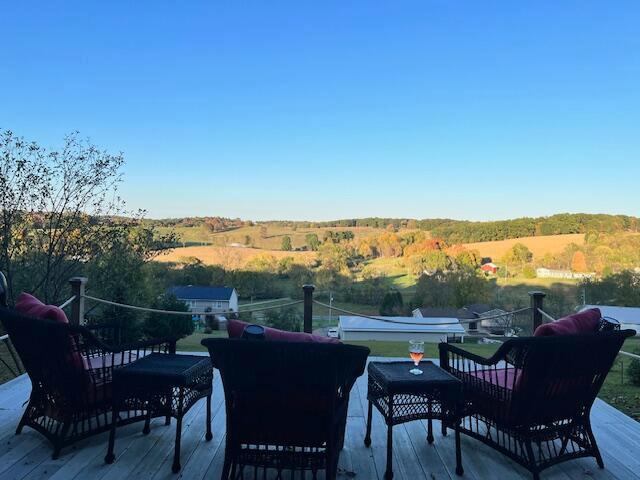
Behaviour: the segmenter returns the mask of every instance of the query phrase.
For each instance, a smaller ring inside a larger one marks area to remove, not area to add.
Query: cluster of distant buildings
[[[575,279],[589,279],[595,277],[595,273],[588,273],[574,272],[570,270],[552,269],[541,267],[535,270],[537,278]],[[480,266],[481,271],[489,275],[497,275],[498,271],[500,267],[491,261],[488,261]]]

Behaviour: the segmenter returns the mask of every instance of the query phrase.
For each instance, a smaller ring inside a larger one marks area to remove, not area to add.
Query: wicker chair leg
[[[142,433],[147,436],[150,432],[151,411],[150,407],[146,414],[145,422]]]
[[[116,429],[117,428],[118,414],[117,407],[113,409],[112,416],[112,421],[109,438],[108,447],[108,451],[105,457],[105,463],[109,464],[113,463],[115,459],[114,448]]]
[[[59,437],[54,442],[54,450],[52,456],[53,461],[58,459],[65,440],[69,431],[71,427],[71,422],[67,420],[68,421],[64,421]]]
[[[180,470],[181,466],[180,461],[181,435],[182,425],[182,415],[180,414],[177,419],[176,426],[176,435],[175,442],[174,457],[172,466],[172,470],[175,474]]]
[[[226,452],[221,476],[221,480],[228,480],[231,467],[231,463],[230,458],[228,454],[228,452]]]
[[[337,476],[338,465],[339,453],[332,444],[331,446],[327,445],[326,462],[326,480],[336,480]]]
[[[596,440],[591,427],[590,420],[587,420],[585,427],[591,444],[592,444],[593,453],[596,459],[597,465],[598,463],[599,468],[604,469],[604,463],[601,454],[597,445]]]
[[[532,444],[530,440],[524,442],[526,450],[528,459],[528,467],[527,467],[532,474],[534,480],[539,480],[539,472],[538,467],[536,463]]]
[[[231,478],[234,480],[236,479],[236,473],[237,465],[235,461],[233,462],[231,462]]]
[[[28,411],[29,413],[30,407],[30,402],[22,416],[16,429],[15,434],[17,435],[21,433],[29,418]]]

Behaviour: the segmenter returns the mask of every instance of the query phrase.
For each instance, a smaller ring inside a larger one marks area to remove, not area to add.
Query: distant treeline
[[[640,218],[623,215],[593,214],[570,214],[566,213],[543,217],[527,217],[509,220],[477,222],[448,219],[421,219],[372,217],[318,222],[302,221],[263,221],[257,222],[217,217],[192,217],[181,219],[167,219],[151,221],[160,226],[197,226],[206,225],[213,231],[218,231],[245,226],[259,225],[298,228],[349,228],[364,227],[385,229],[391,225],[396,229],[404,228],[430,231],[432,236],[444,239],[450,244],[502,240],[522,237],[594,232],[611,233],[626,231],[637,231],[640,224]]]
[[[558,214],[549,217],[525,218],[501,221],[482,222],[453,221],[437,226],[431,230],[432,236],[444,238],[449,244],[500,240],[530,236],[538,236],[594,232],[611,233],[626,231],[637,231],[640,224],[639,218],[621,215],[591,214]]]

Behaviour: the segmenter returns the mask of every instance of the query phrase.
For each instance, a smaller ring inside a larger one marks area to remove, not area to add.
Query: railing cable
[[[517,310],[494,315],[493,316],[481,317],[474,319],[462,319],[455,322],[430,323],[420,322],[410,322],[395,320],[387,317],[379,316],[371,316],[351,311],[337,307],[333,303],[330,307],[328,304],[314,300],[313,303],[345,314],[379,321],[389,323],[419,326],[437,326],[454,325],[479,322],[490,319],[496,318],[500,318],[530,310],[531,307],[527,307]],[[420,317],[414,317],[417,319]]]
[[[83,297],[96,302],[119,307],[128,309],[153,313],[188,316],[199,315],[207,315],[239,313],[251,313],[255,312],[288,307],[303,303],[303,300],[294,301],[288,303],[261,307],[253,309],[242,310],[238,312],[227,310],[215,312],[192,312],[174,311],[144,307],[130,305],[103,299],[85,294]]]
[[[551,322],[555,322],[556,320],[555,318],[550,315],[540,308],[537,308],[537,311],[542,315],[548,320]]]
[[[74,295],[71,297],[58,307],[61,309],[63,309],[70,305],[74,300],[75,302],[76,296]]]

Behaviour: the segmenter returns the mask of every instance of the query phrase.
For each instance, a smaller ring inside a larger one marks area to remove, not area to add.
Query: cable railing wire
[[[391,318],[380,316],[371,316],[351,311],[337,307],[333,304],[331,306],[320,301],[314,300],[313,303],[349,315],[390,323],[410,325],[435,325],[439,326],[448,325],[455,325],[480,322],[484,320],[488,320],[496,318],[503,318],[509,315],[513,315],[527,311],[531,309],[531,307],[526,307],[521,309],[494,315],[472,319],[462,319],[455,322],[429,323],[411,322],[396,320]]]
[[[72,303],[76,298],[76,296],[74,295],[68,299],[62,304],[58,307],[61,309],[63,309],[72,304]]]
[[[136,306],[112,301],[99,298],[88,295],[84,295],[83,298],[104,304],[132,310],[141,311],[152,313],[174,315],[191,316],[195,315],[220,314],[243,313],[250,313],[288,307],[303,303],[303,300],[294,301],[288,303],[243,310],[239,312],[231,310],[226,310],[215,312],[193,312],[175,311]]]
[[[550,315],[540,308],[537,308],[537,311],[542,315],[548,320],[551,322],[555,322],[556,320],[555,318]]]

